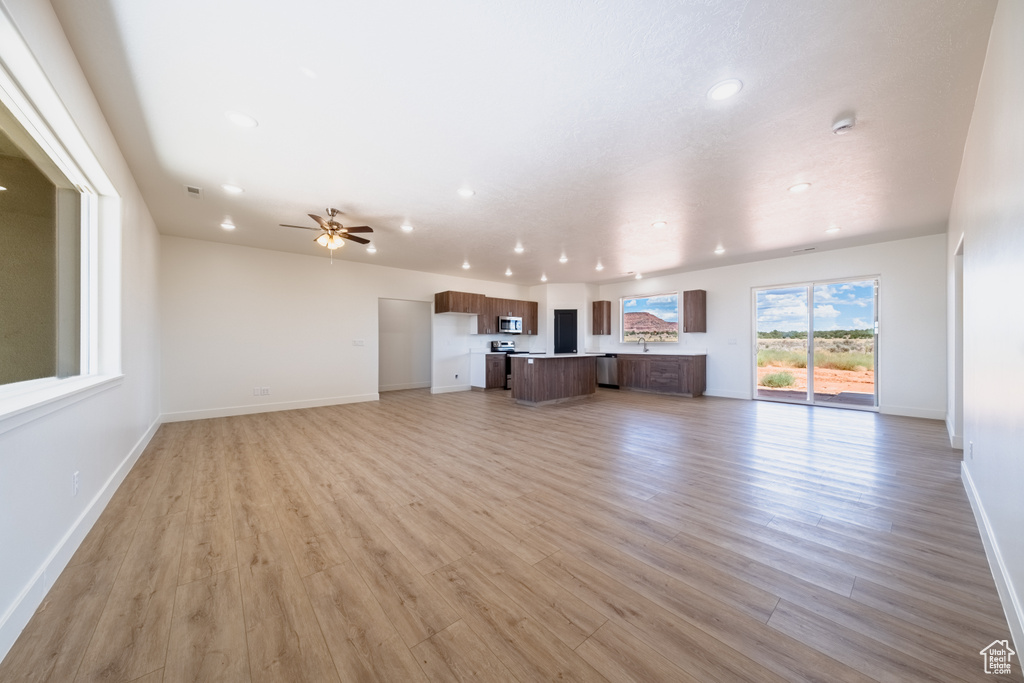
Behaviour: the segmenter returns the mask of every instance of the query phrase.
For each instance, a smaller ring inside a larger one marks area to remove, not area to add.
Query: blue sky
[[[855,329],[869,329],[873,326],[874,314],[874,280],[853,282],[822,284],[814,286],[814,326],[816,330]],[[808,304],[806,287],[796,287],[757,291],[757,328],[759,332],[780,331],[806,331]]]
[[[627,298],[623,300],[623,309],[625,313],[648,312],[667,322],[678,322],[678,294],[656,295],[644,298]]]

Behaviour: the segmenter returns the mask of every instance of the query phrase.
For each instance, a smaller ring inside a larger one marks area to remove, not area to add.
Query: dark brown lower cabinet
[[[706,387],[706,355],[660,355],[618,354],[619,387],[623,389],[631,389],[691,396],[702,396]]]
[[[496,388],[504,388],[506,383],[506,354],[488,354],[486,358],[485,373],[485,388],[489,389]]]

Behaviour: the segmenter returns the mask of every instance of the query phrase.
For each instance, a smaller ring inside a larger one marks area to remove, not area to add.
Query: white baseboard
[[[945,420],[946,415],[944,410],[936,410],[919,408],[902,406],[879,405],[879,413],[900,416],[939,420]]]
[[[955,434],[955,430],[954,426],[950,421],[948,413],[945,422],[950,441],[951,447],[959,450],[963,450],[963,439],[962,435]]]
[[[162,417],[163,422],[170,422],[194,420],[262,413],[318,407],[379,400],[379,393],[285,402],[251,405],[235,406],[222,408],[164,413]]]
[[[448,393],[464,391],[469,391],[472,387],[468,384],[464,385],[456,385],[439,387],[433,386],[431,388],[431,393],[434,394]]]
[[[67,531],[0,619],[0,661],[5,657],[43,600],[57,578],[64,569],[124,479],[155,434],[162,422],[158,417],[140,438]]]
[[[996,538],[991,527],[981,499],[978,494],[966,463],[961,463],[961,476],[978,525],[981,537],[1005,615],[1007,619],[1011,637],[1018,652],[1024,647],[1024,609],[1021,598],[1013,584],[1009,570],[1006,566]]]
[[[751,400],[751,394],[747,392],[711,391],[705,390],[704,395],[707,396],[725,398],[745,400]]]
[[[382,392],[411,389],[428,388],[432,385],[430,381],[420,382],[386,385],[379,386],[379,393]]]

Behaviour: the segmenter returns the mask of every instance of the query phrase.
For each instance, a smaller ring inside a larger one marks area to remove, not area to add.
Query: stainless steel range
[[[505,371],[506,375],[505,390],[511,389],[511,368],[512,366],[511,355],[516,354],[529,353],[525,351],[517,351],[515,347],[515,341],[490,341],[491,353],[497,353],[501,352],[506,353]]]

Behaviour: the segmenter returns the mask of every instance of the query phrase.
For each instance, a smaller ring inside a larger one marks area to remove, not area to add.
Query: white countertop
[[[586,353],[582,354],[574,353],[563,353],[559,354],[553,353],[534,353],[532,352],[528,354],[517,354],[512,357],[515,358],[526,358],[530,359],[537,358],[569,358],[602,357],[607,354],[601,353]]]
[[[658,355],[679,356],[707,356],[706,351],[689,350],[667,351],[649,351],[645,353],[642,348],[637,350],[610,351],[600,355],[612,354],[619,355],[639,355],[654,356]]]

